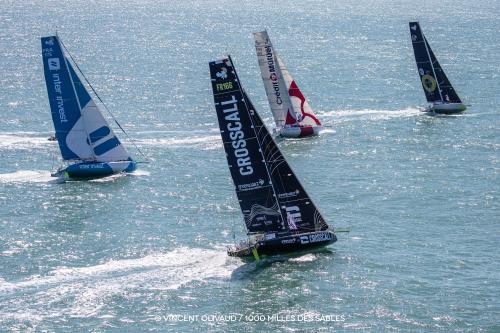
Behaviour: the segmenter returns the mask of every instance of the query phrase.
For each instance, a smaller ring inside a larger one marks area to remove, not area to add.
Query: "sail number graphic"
[[[432,93],[434,92],[437,86],[437,84],[435,78],[428,74],[424,75],[423,75],[421,79],[423,87],[427,92]]]

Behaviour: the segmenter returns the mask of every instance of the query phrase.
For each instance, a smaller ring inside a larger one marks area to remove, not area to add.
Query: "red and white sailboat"
[[[274,49],[266,31],[254,33],[256,51],[259,65],[266,92],[276,125],[276,130],[280,136],[294,138],[318,135],[321,129],[321,123],[314,113],[308,102],[302,93],[283,62]]]

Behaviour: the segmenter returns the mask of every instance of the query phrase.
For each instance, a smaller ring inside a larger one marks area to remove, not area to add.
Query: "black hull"
[[[228,255],[237,257],[250,258],[266,255],[288,254],[296,252],[302,252],[322,247],[333,243],[338,240],[336,236],[332,231],[326,230],[327,231],[322,231],[298,234],[292,234],[284,236],[280,236],[272,239],[262,239],[244,246],[228,249]]]

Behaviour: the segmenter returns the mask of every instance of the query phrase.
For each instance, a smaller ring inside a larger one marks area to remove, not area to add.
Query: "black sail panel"
[[[244,93],[259,143],[270,174],[280,207],[281,213],[285,220],[285,227],[292,232],[304,232],[311,231],[326,230],[328,226],[325,221],[304,189],[280,151],[249,99]]]
[[[441,93],[443,101],[453,103],[461,103],[461,101],[450,82],[441,66],[438,61],[424,35],[424,40],[426,44],[434,70],[435,75],[438,83],[439,88],[441,89]]]
[[[285,225],[266,165],[263,158],[243,93],[230,58],[218,61],[209,63],[215,106],[222,139],[229,167],[241,209],[244,216],[246,225],[249,232],[262,232],[285,231]]]
[[[438,84],[434,73],[429,53],[426,46],[425,39],[418,22],[411,22],[409,23],[411,39],[418,71],[425,94],[428,102],[433,102],[442,100],[439,90]]]

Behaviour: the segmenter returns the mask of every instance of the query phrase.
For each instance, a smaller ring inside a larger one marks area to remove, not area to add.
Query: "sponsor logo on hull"
[[[302,244],[316,243],[320,242],[329,241],[333,240],[333,237],[331,233],[325,232],[321,232],[323,233],[318,233],[307,235],[300,236],[301,245]]]

